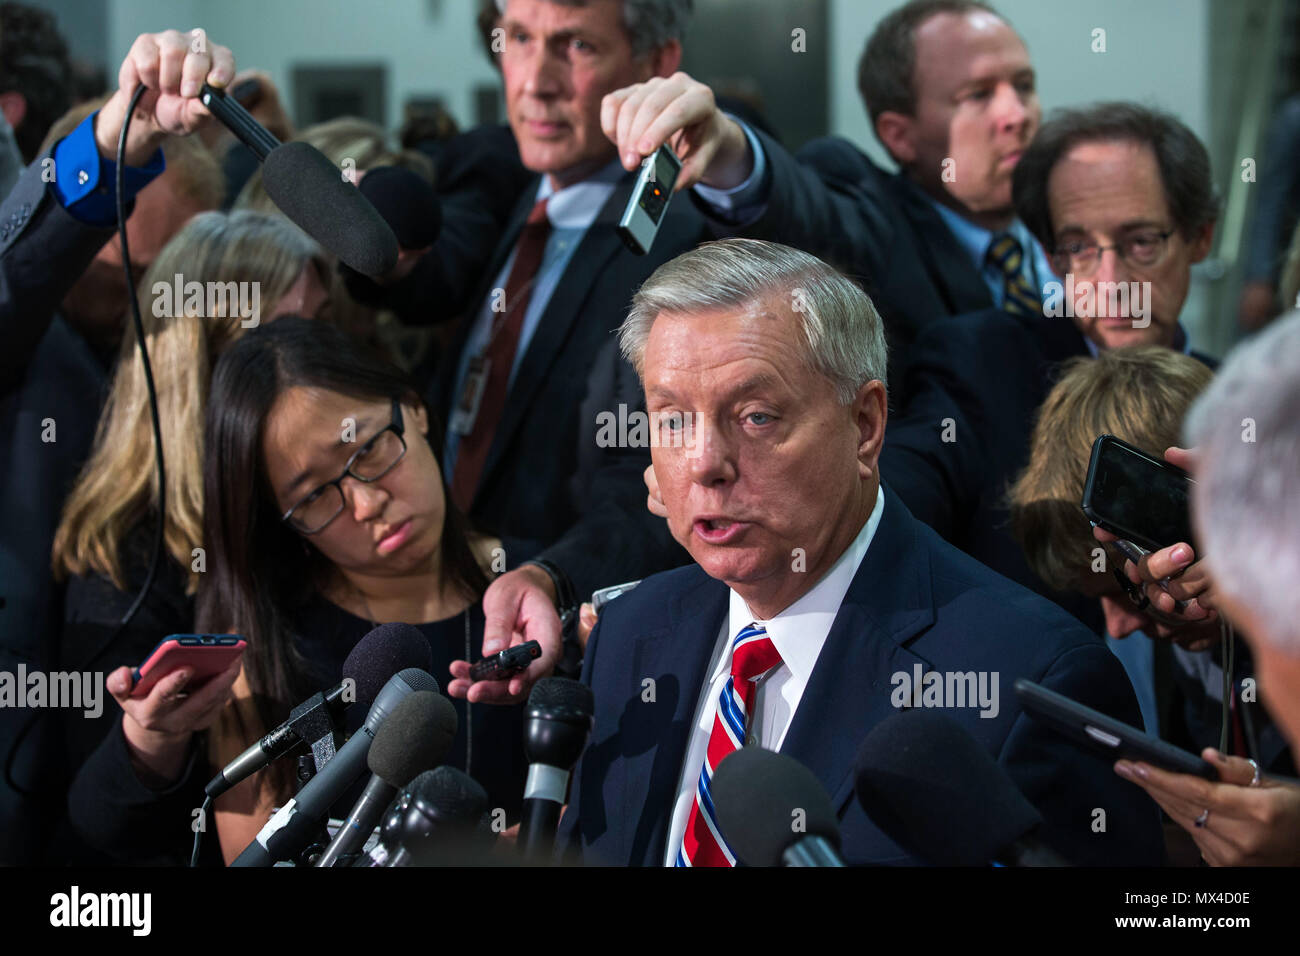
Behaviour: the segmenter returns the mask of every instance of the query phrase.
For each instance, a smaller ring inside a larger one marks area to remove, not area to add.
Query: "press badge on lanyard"
[[[449,426],[454,433],[462,437],[470,435],[478,415],[482,399],[485,392],[490,368],[490,361],[484,354],[470,358],[461,394],[450,420]]]

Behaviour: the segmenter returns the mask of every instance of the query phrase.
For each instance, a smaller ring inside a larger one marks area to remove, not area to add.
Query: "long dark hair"
[[[295,646],[288,623],[291,614],[330,574],[330,562],[280,519],[262,451],[265,421],[276,399],[289,388],[307,385],[362,399],[418,400],[418,392],[401,370],[359,345],[328,323],[287,316],[253,330],[224,352],[214,371],[205,424],[204,497],[204,543],[214,557],[200,584],[196,624],[207,633],[234,631],[249,639],[244,671],[264,727],[274,726],[284,719],[293,705],[321,688],[300,686],[308,669]],[[445,582],[471,600],[480,599],[489,582],[468,544],[466,520],[447,494],[439,563]],[[441,449],[440,430],[430,413],[429,441],[434,449]]]

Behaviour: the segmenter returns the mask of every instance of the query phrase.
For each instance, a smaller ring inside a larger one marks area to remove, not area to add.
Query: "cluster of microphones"
[[[285,721],[225,767],[205,788],[211,799],[305,744],[322,763],[293,798],[277,811],[232,866],[277,865],[391,867],[449,865],[549,864],[555,861],[556,833],[572,775],[592,733],[594,704],[590,689],[577,681],[550,677],[535,683],[524,713],[524,749],[529,765],[514,852],[498,848],[505,810],[490,807],[486,790],[465,773],[444,763],[458,732],[458,715],[429,673],[431,653],[425,636],[408,624],[384,624],[371,631],[349,654],[340,683],[300,704]],[[903,848],[935,865],[1062,865],[1063,861],[1033,837],[1041,817],[982,747],[948,717],[932,711],[912,710],[895,713],[868,733],[858,752],[854,791],[871,821]],[[712,794],[721,831],[741,863],[754,866],[842,866],[838,810],[814,774],[790,756],[750,746],[727,756],[714,772]],[[368,770],[369,778],[341,826],[331,835],[327,827],[331,809],[359,785]]]

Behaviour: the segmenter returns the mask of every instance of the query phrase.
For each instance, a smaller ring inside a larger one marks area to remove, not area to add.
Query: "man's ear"
[[[860,386],[852,405],[859,438],[858,457],[863,474],[878,473],[878,462],[884,438],[888,415],[886,387],[882,381],[875,379]]]
[[[15,91],[0,93],[0,109],[3,113],[10,127],[16,130],[26,117],[27,103],[24,95]]]
[[[917,153],[914,141],[914,131],[915,123],[912,117],[893,111],[884,111],[876,118],[875,127],[877,135],[887,151],[900,166],[908,166],[916,161]]]
[[[413,398],[403,402],[403,415],[408,423],[407,428],[418,432],[427,438],[429,431],[429,418],[427,410],[423,402]]]
[[[666,78],[678,71],[682,58],[682,47],[680,41],[673,39],[647,55],[650,72],[648,76],[655,76]]]
[[[1189,243],[1190,257],[1190,263],[1198,263],[1205,259],[1212,248],[1215,223],[1211,222],[1202,227]]]

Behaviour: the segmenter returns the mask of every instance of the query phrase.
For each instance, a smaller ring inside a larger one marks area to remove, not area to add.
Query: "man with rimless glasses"
[[[1029,567],[1009,530],[1005,490],[1026,463],[1033,421],[1064,360],[1124,346],[1157,345],[1188,353],[1212,368],[1216,362],[1195,352],[1179,318],[1189,288],[1191,266],[1208,255],[1218,209],[1208,154],[1193,132],[1168,113],[1129,103],[1106,103],[1060,112],[1044,124],[1014,171],[1013,198],[1017,214],[1041,243],[1058,278],[1044,289],[1042,308],[1036,313],[1006,307],[969,314],[928,329],[913,347],[898,400],[899,415],[890,422],[882,455],[882,469],[910,509],[954,544],[1001,573],[1048,596],[1099,632],[1105,627],[1096,602],[1052,591]]]

